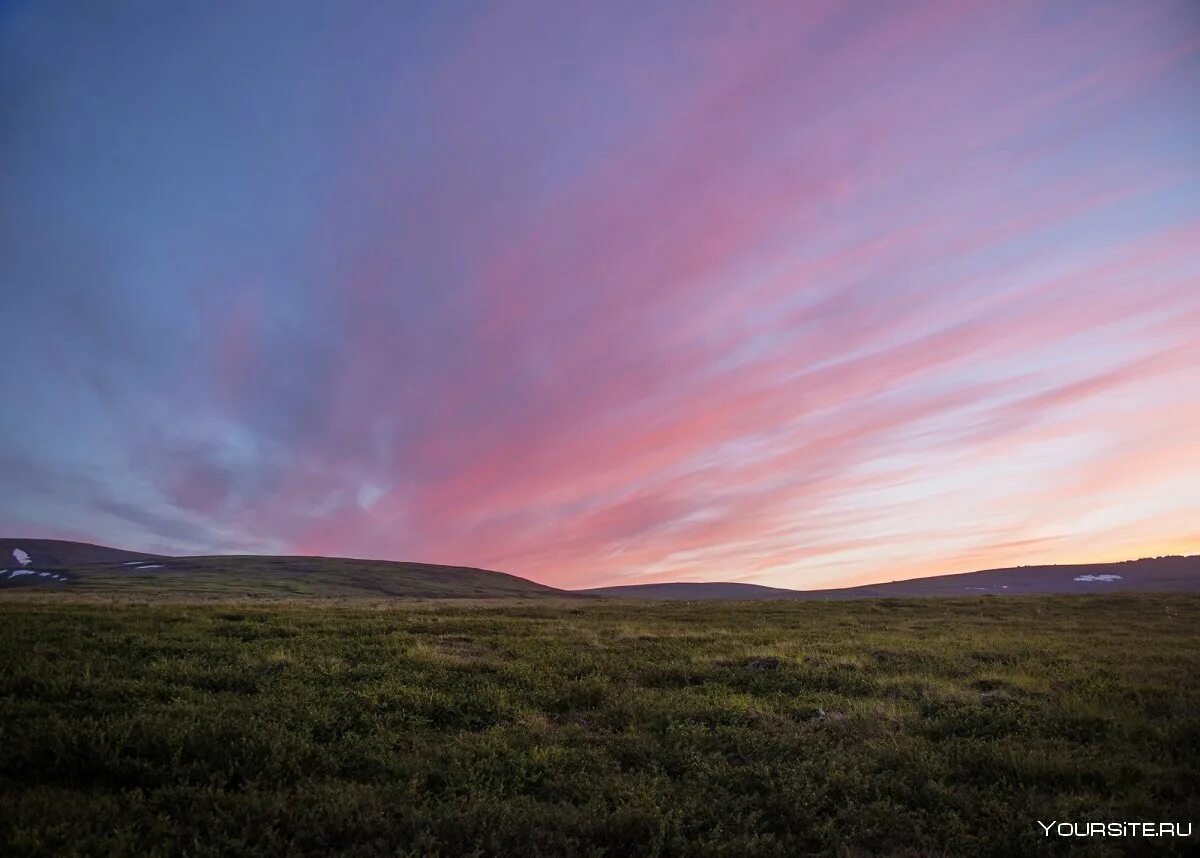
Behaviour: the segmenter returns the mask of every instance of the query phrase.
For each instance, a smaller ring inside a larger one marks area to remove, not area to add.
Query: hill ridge
[[[0,589],[55,585],[80,593],[176,596],[190,598],[260,597],[493,598],[556,597],[578,598],[577,594],[543,585],[509,573],[473,567],[414,562],[294,555],[155,555],[69,541],[0,538]],[[13,550],[28,555],[29,566],[18,569]],[[56,577],[27,574],[24,568],[55,573]],[[11,570],[2,564],[11,560]]]
[[[1200,591],[1200,555],[1172,555],[1101,563],[1028,565],[943,574],[891,582],[816,590],[796,590],[739,582],[667,582],[566,590],[541,584],[514,574],[476,567],[417,562],[302,555],[168,555],[131,551],[69,540],[0,538],[0,589],[48,587],[83,593],[176,596],[182,598],[317,598],[340,597],[409,598],[578,598],[597,597],[668,601],[826,600],[947,596],[1096,593],[1142,591],[1179,592]]]
[[[1180,592],[1200,591],[1200,555],[1168,555],[1102,563],[1060,564],[1038,564],[942,574],[898,581],[816,590],[793,590],[727,582],[683,582],[621,585],[581,590],[589,595],[655,600],[721,600],[750,599],[813,600],[946,596],[1095,593],[1100,592],[1160,591]],[[744,595],[731,595],[726,589],[735,587]]]

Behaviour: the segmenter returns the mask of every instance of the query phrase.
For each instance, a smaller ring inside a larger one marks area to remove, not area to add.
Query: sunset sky
[[[34,0],[0,5],[0,396],[0,535],[69,538],[171,553],[315,553],[483,566],[566,587],[682,580],[730,580],[808,589],[1024,563],[1097,561],[1200,551],[1200,3],[1181,2],[942,2],[62,3]]]

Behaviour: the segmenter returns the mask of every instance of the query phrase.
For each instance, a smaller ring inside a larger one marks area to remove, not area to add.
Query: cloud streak
[[[182,17],[165,9],[134,31],[116,17],[68,15],[49,4],[17,5],[0,26],[6,104],[3,210],[2,242],[5,304],[46,347],[18,353],[2,370],[5,399],[27,401],[29,416],[0,428],[16,482],[0,501],[0,524],[19,532],[71,535],[155,549],[292,551],[486,565],[564,586],[674,580],[740,580],[795,587],[847,584],[1000,563],[1098,560],[1195,544],[1200,463],[1184,436],[1200,415],[1185,391],[1200,389],[1200,122],[1188,105],[1200,77],[1200,21],[1187,3],[1025,4],[922,3],[875,8],[834,2],[756,6],[498,4],[428,11],[303,8],[264,56],[278,10]],[[117,188],[98,165],[129,152],[128,127],[144,134],[133,188]],[[226,45],[222,69],[187,63]],[[122,60],[95,54],[110,38],[127,43]]]

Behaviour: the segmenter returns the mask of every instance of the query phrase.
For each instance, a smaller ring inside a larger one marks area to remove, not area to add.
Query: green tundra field
[[[1037,821],[1196,821],[1200,815],[1200,597],[1193,594],[886,601],[674,604],[600,601],[171,603],[8,593],[0,602],[0,855],[23,855],[806,855],[1194,854],[1197,838],[1047,838]]]

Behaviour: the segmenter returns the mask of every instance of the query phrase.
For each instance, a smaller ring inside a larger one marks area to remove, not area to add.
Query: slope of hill
[[[945,575],[850,588],[802,592],[801,599],[933,596],[997,594],[1058,594],[1142,591],[1155,592],[1200,591],[1200,555],[1140,559],[1112,563],[1027,566],[985,570],[970,573]]]
[[[1094,593],[1135,591],[1168,592],[1200,591],[1200,555],[1142,559],[1102,564],[1026,566],[938,576],[847,588],[801,591],[727,583],[674,583],[616,586],[582,591],[593,595],[650,600],[722,600],[755,599],[817,600],[906,597]]]
[[[87,543],[47,539],[26,539],[0,538],[0,569],[27,565],[39,568],[61,567],[84,564],[122,562],[154,559],[157,555],[123,550]]]
[[[579,592],[595,596],[660,600],[712,601],[722,600],[762,600],[794,598],[797,591],[751,584],[726,582],[698,582],[692,583],[680,582],[637,585],[622,585],[584,590]]]
[[[513,575],[474,568],[415,563],[318,557],[234,556],[165,557],[50,540],[5,539],[0,542],[11,561],[0,577],[0,588],[40,586],[65,588],[76,593],[127,595],[151,595],[182,598],[277,598],[284,597],[467,598],[574,597],[578,595],[542,585]],[[18,559],[28,556],[29,564],[21,564]]]
[[[29,588],[66,589],[74,593],[187,598],[327,598],[331,597],[426,598],[600,597],[651,600],[712,601],[767,600],[829,600],[908,597],[1094,593],[1137,591],[1166,592],[1200,591],[1200,556],[1150,558],[1103,564],[1013,567],[838,589],[802,591],[731,582],[688,582],[614,586],[576,591],[557,590],[513,575],[470,567],[341,558],[269,556],[217,556],[169,557],[59,540],[0,539],[0,589]]]

